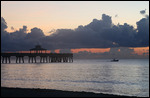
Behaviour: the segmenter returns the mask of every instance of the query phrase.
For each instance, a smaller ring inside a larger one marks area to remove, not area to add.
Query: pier
[[[40,47],[42,46],[38,45],[36,46],[34,47],[36,48],[30,49],[30,53],[1,53],[1,63],[11,63],[11,57],[13,57],[13,55],[16,59],[16,63],[25,63],[24,57],[28,57],[28,63],[47,63],[58,62],[62,63],[60,62],[67,62],[65,63],[69,62],[73,62],[73,54],[71,53],[46,53],[46,49]],[[40,59],[38,62],[37,57],[40,57]]]
[[[2,64],[3,63],[11,63],[11,57],[14,56],[16,57],[16,63],[24,63],[25,61],[24,62],[24,57],[27,56],[28,58],[28,63],[38,63],[36,62],[43,63],[58,62],[73,62],[73,54],[71,53],[1,53]],[[40,59],[38,62],[36,58],[39,56],[40,58]]]

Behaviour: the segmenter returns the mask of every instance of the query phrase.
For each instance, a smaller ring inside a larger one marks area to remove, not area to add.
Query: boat
[[[111,60],[111,62],[118,62],[120,60],[118,59],[113,58],[115,59]]]

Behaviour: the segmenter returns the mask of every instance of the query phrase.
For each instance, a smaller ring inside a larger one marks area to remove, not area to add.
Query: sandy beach
[[[81,92],[65,91],[58,90],[44,89],[35,89],[19,88],[13,88],[1,87],[1,97],[128,97],[126,96],[121,96],[109,94],[99,94],[101,93],[97,94],[89,92]]]

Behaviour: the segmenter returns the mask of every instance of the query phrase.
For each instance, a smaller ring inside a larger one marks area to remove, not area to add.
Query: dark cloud
[[[111,28],[112,24],[112,22],[111,17],[105,14],[102,15],[102,20],[93,19],[93,21],[89,24],[86,26],[84,27],[87,27],[97,32],[102,32],[103,30]]]
[[[106,47],[110,46],[111,47],[113,46],[112,42],[108,40],[104,40],[106,39],[102,38],[101,33],[102,33],[106,30],[111,28],[112,24],[111,17],[107,15],[103,14],[102,16],[102,20],[93,19],[93,21],[89,24],[85,26],[80,26],[74,30],[68,29],[59,29],[52,35],[51,39],[53,39],[53,41],[57,43],[57,45],[62,47],[63,48],[91,48],[96,47],[94,48]]]
[[[36,27],[32,29],[31,28],[31,32],[27,34],[26,39],[37,40],[40,38],[44,37],[45,36],[42,30]]]
[[[60,47],[58,46],[65,48],[98,48],[117,47],[136,47],[149,46],[149,40],[148,42],[149,36],[144,36],[148,34],[149,34],[149,23],[148,19],[145,18],[141,19],[138,23],[137,21],[137,26],[138,26],[137,30],[132,26],[126,23],[123,24],[125,25],[113,25],[112,22],[111,17],[107,15],[103,14],[102,16],[102,20],[95,19],[94,18],[92,22],[85,26],[80,26],[74,30],[66,29],[60,29],[56,31],[57,32],[53,34],[51,39],[56,42],[58,47],[54,47],[56,48]],[[147,40],[145,40],[145,37],[147,37]],[[143,19],[146,20],[142,22]],[[143,25],[145,26],[142,26]],[[141,38],[138,38],[139,37]]]
[[[25,35],[26,37],[27,31],[27,26],[23,26],[23,28],[20,28],[19,31],[15,31],[11,33],[10,34],[12,39],[17,40],[17,39],[21,40],[19,39],[24,39]]]
[[[6,23],[4,18],[2,16],[1,18],[1,30],[4,31],[7,27],[7,23]]]
[[[119,47],[140,47],[149,46],[149,15],[145,18],[143,18],[137,22],[137,29],[136,29],[132,26],[126,23],[122,25],[115,25],[112,23],[111,16],[104,14],[103,13],[102,17],[103,18],[99,20],[97,19],[92,19],[94,20],[90,23],[84,26],[78,26],[78,28],[74,29],[59,29],[52,31],[54,32],[53,34],[49,36],[45,36],[42,30],[41,29],[36,27],[31,29],[31,32],[28,32],[27,27],[28,26],[25,26],[17,31],[10,33],[6,32],[5,29],[7,28],[7,24],[4,19],[5,18],[1,18],[1,46],[2,51],[23,50],[28,50],[38,43],[40,43],[44,48],[51,49],[61,49],[82,48],[98,48]]]
[[[142,44],[144,46],[149,46],[149,18],[144,18],[142,19],[135,24],[137,24],[137,28],[138,32],[136,35],[136,37],[138,41],[138,43]]]
[[[101,35],[102,36],[107,40],[111,41],[115,43],[115,45],[119,46],[128,47],[135,47],[136,45],[135,37],[134,37],[136,34],[136,30],[134,30],[133,26],[131,26],[126,23],[123,25],[119,25],[115,26],[115,25],[110,29],[105,30]]]
[[[38,28],[37,29],[36,27],[30,30],[32,31],[27,33],[28,29],[27,31],[27,26],[24,26],[18,30],[14,31],[15,32],[10,33],[6,31],[7,25],[7,24],[4,19],[5,18],[1,18],[1,51],[15,51],[24,50],[28,50],[38,43],[39,41],[40,43],[40,38],[45,37],[45,36],[42,30]]]
[[[149,18],[149,15],[146,14],[146,8],[145,10],[141,10],[140,13],[141,14],[146,18]]]
[[[7,46],[10,44],[10,38],[11,38],[9,34],[5,29],[7,29],[7,27],[8,27],[6,22],[4,18],[2,16],[1,19],[1,51],[5,51],[4,50],[6,51],[10,49],[11,48]]]
[[[140,13],[141,14],[145,14],[146,12],[146,8],[145,10],[141,10]]]

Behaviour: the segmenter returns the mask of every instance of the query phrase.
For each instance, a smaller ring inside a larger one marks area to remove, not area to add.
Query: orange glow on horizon
[[[109,52],[110,50],[110,48],[83,48],[79,49],[71,49],[72,54],[73,53],[77,53],[81,51],[85,51],[93,53],[100,53]]]
[[[82,52],[85,51],[93,53],[100,53],[109,52],[110,50],[110,48],[82,48],[80,49],[71,49],[72,53],[79,53],[81,50]],[[137,47],[135,48],[131,48],[129,49],[134,49],[134,54],[143,55],[143,53],[147,53],[148,56],[149,54],[149,47]],[[119,52],[122,50],[118,49],[118,53]]]
[[[60,49],[57,49],[53,52],[57,53],[60,53]]]
[[[73,53],[77,53],[85,51],[87,52],[96,53],[100,53],[109,52],[111,48],[81,48],[79,49],[71,49],[72,54]],[[149,47],[135,47],[137,48],[130,47],[130,49],[134,49],[133,55],[134,54],[143,55],[144,52],[146,54],[144,55],[149,55]],[[30,51],[16,51],[16,53],[30,53]],[[60,50],[62,49],[57,49],[53,51],[56,53],[60,53]],[[47,50],[46,53],[51,53],[51,50]],[[118,46],[118,52],[122,51],[120,50]],[[31,51],[31,53],[35,53],[35,51]],[[6,52],[9,53],[15,53],[13,52]],[[45,51],[41,52],[44,53],[45,53]]]
[[[137,47],[135,48],[130,48],[135,50],[134,51],[134,52],[139,55],[142,55],[144,53],[148,53],[149,56],[149,47]]]

